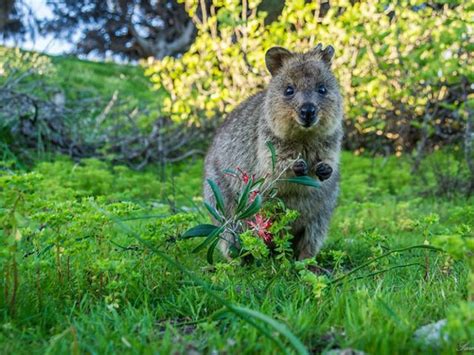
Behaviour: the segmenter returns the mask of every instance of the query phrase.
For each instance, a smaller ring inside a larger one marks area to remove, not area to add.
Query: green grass
[[[35,81],[40,76],[44,77],[48,83],[53,85],[64,91],[66,98],[66,102],[74,101],[80,99],[97,99],[110,100],[116,92],[119,99],[124,99],[132,105],[144,105],[156,108],[160,101],[160,92],[153,90],[151,83],[144,73],[143,67],[131,65],[118,64],[111,62],[97,62],[79,59],[72,56],[52,56],[0,46],[0,52],[3,56],[0,60],[0,67],[5,67],[8,73],[17,76],[32,68],[35,74],[26,80]],[[7,77],[0,75],[0,83]],[[38,94],[40,88],[33,93]]]
[[[74,57],[58,56],[52,56],[51,61],[56,71],[57,77],[55,82],[65,91],[66,95],[69,99],[93,98],[100,97],[110,100],[116,91],[119,98],[125,98],[132,104],[137,105],[141,103],[145,103],[149,105],[154,102],[156,106],[160,100],[156,91],[153,91],[151,83],[144,75],[144,71],[140,66],[124,65],[113,63],[96,62],[78,59]]]
[[[449,316],[458,304],[467,298],[468,267],[466,262],[453,260],[443,253],[416,249],[393,254],[377,261],[346,278],[343,282],[325,287],[320,297],[316,297],[310,285],[299,277],[292,267],[276,260],[267,260],[244,266],[218,258],[216,266],[207,266],[205,252],[195,255],[190,252],[199,242],[176,240],[185,230],[207,218],[200,206],[202,161],[168,167],[165,181],[161,182],[153,168],[141,173],[89,159],[78,165],[61,157],[53,162],[38,163],[32,172],[3,170],[0,174],[0,285],[0,348],[2,353],[164,353],[175,352],[280,353],[275,344],[252,326],[230,313],[218,313],[224,306],[198,283],[135,238],[135,233],[148,245],[164,253],[212,286],[213,292],[234,305],[256,310],[284,324],[314,353],[335,347],[349,347],[376,354],[432,352],[413,342],[412,333],[420,326]],[[453,233],[462,225],[474,227],[474,202],[461,197],[448,200],[434,196],[421,197],[418,192],[423,188],[410,174],[407,162],[403,159],[355,157],[346,152],[342,164],[342,192],[326,245],[318,257],[319,266],[333,271],[327,282],[347,274],[351,270],[390,250],[422,244]],[[444,353],[455,353],[460,344],[454,336],[441,348]],[[270,333],[292,351],[286,338]]]

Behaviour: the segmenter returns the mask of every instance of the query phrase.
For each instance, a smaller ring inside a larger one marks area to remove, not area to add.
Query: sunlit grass
[[[260,331],[231,313],[222,313],[223,304],[188,275],[167,262],[152,250],[156,248],[209,285],[216,294],[230,304],[256,310],[287,326],[309,350],[317,352],[334,347],[352,347],[371,353],[412,353],[423,349],[412,340],[412,333],[420,326],[447,317],[449,306],[466,298],[467,266],[459,261],[446,266],[447,256],[440,252],[415,249],[392,254],[366,266],[339,283],[329,284],[318,299],[297,273],[274,260],[247,265],[229,264],[219,257],[215,266],[207,266],[205,252],[198,255],[190,253],[199,241],[178,241],[179,235],[192,225],[207,219],[198,211],[201,181],[201,163],[169,168],[166,182],[161,182],[153,169],[139,173],[90,160],[78,165],[63,159],[52,163],[41,163],[31,172],[4,173],[0,178],[0,199],[2,235],[0,260],[2,273],[0,302],[1,319],[0,342],[4,353],[61,352],[163,352],[210,351],[274,353],[278,351],[274,342],[264,337]],[[342,192],[325,248],[318,257],[319,266],[332,272],[327,280],[335,280],[371,259],[394,249],[424,244],[427,229],[431,238],[451,231],[461,223],[472,223],[472,201],[463,199],[423,198],[417,192],[420,186],[411,179],[406,160],[357,157],[345,153],[342,165]],[[423,221],[432,214],[439,215],[439,222],[427,226]],[[285,337],[273,332],[274,337],[292,349]],[[15,287],[13,265],[17,268],[18,281]],[[455,351],[455,344],[447,344],[445,351]],[[135,239],[134,233],[146,242]]]

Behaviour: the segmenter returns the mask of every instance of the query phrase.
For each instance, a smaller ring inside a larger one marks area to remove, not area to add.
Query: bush
[[[347,132],[346,147],[355,150],[371,149],[381,152],[400,152],[413,149],[420,138],[424,145],[435,145],[446,142],[460,141],[469,110],[474,104],[472,87],[473,45],[469,41],[469,22],[474,13],[474,8],[462,1],[402,1],[397,3],[373,0],[361,2],[340,1],[331,3],[329,10],[320,6],[320,2],[308,2],[301,0],[288,0],[278,21],[265,25],[265,14],[257,10],[260,1],[215,0],[209,8],[201,9],[202,21],[196,15],[200,2],[196,0],[185,0],[186,7],[196,24],[198,35],[190,50],[180,57],[147,62],[147,73],[157,88],[164,88],[168,94],[163,103],[163,111],[175,120],[197,123],[225,115],[250,94],[262,89],[268,76],[264,66],[264,52],[273,45],[281,45],[296,51],[305,51],[320,43],[333,45],[337,51],[334,67],[346,98]]]

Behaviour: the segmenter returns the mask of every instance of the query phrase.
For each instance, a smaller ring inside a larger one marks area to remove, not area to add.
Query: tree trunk
[[[8,24],[10,20],[10,16],[13,9],[14,3],[15,5],[15,0],[3,0],[0,4],[0,31],[2,31],[7,24]]]

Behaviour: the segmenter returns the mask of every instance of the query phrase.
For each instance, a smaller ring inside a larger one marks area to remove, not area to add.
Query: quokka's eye
[[[295,91],[293,87],[294,86],[288,85],[286,89],[285,90],[284,95],[288,97],[293,95]]]
[[[323,96],[327,94],[327,88],[323,85],[319,85],[317,88],[317,92],[321,95]]]

